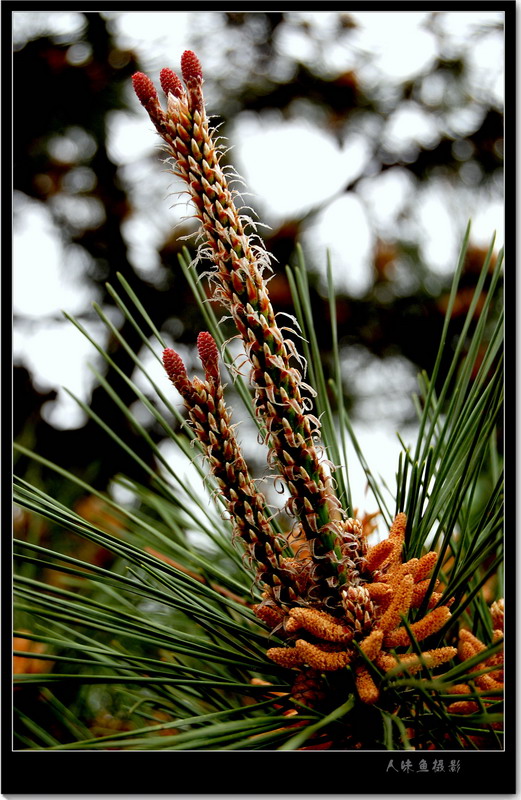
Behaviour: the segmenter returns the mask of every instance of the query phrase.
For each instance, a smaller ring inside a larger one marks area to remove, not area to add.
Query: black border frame
[[[112,751],[21,752],[11,750],[11,685],[6,676],[11,675],[10,633],[4,624],[3,647],[2,794],[126,795],[244,795],[244,782],[257,795],[450,794],[516,794],[516,721],[515,650],[516,616],[514,587],[516,583],[516,471],[515,467],[516,415],[516,277],[513,265],[505,273],[506,338],[505,353],[507,358],[505,418],[506,510],[505,572],[508,606],[506,621],[506,663],[507,689],[505,751],[434,751],[430,752],[380,751],[331,752],[229,751],[180,752]],[[505,12],[505,65],[516,64],[516,0],[487,0],[446,2],[442,0],[387,2],[381,0],[338,3],[326,0],[319,5],[309,1],[278,3],[200,2],[171,3],[152,0],[144,7],[149,11],[208,10],[266,11],[275,10],[409,11],[426,10],[468,11],[489,10]],[[12,93],[11,14],[17,11],[58,11],[143,10],[144,4],[136,2],[97,3],[92,0],[67,4],[54,0],[47,3],[7,0],[1,3],[3,99],[2,155],[5,175],[11,173]],[[515,177],[516,172],[515,69],[506,68],[505,158],[505,249],[507,261],[515,262]],[[6,365],[11,364],[11,338],[4,324],[2,337],[4,446],[10,418],[11,381]],[[3,536],[3,621],[11,618],[11,552]],[[430,780],[417,771],[422,758],[431,766],[434,758],[459,761],[459,772],[430,773]],[[10,263],[10,227],[11,195],[4,191],[4,264]],[[11,293],[10,271],[4,266],[2,282],[4,304]],[[11,473],[11,456],[3,452],[3,482]],[[404,776],[400,764],[410,758],[414,771]],[[11,491],[5,486],[4,515]],[[389,767],[390,760],[400,770],[395,773]]]

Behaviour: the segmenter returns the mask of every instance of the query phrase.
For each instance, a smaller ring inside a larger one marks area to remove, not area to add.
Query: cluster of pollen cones
[[[352,672],[359,700],[368,704],[377,703],[389,674],[435,669],[457,657],[467,661],[486,647],[468,631],[461,630],[456,645],[421,650],[417,645],[450,628],[452,599],[443,597],[440,580],[430,578],[437,565],[438,553],[431,551],[419,558],[403,559],[407,521],[404,512],[397,515],[386,538],[370,547],[361,522],[348,516],[336,496],[331,478],[332,466],[324,459],[316,441],[321,424],[310,412],[310,393],[297,366],[302,362],[292,341],[281,330],[271,304],[264,274],[271,261],[249,218],[240,213],[236,205],[237,193],[230,188],[221,160],[222,153],[204,110],[202,67],[194,53],[186,50],[181,59],[182,80],[170,69],[162,69],[159,80],[167,101],[164,110],[152,81],[140,72],[132,76],[135,92],[165,144],[175,174],[184,181],[200,224],[199,256],[211,261],[210,281],[214,298],[226,307],[232,317],[250,364],[254,407],[268,451],[268,462],[283,479],[290,495],[285,508],[294,521],[290,533],[284,537],[273,529],[265,498],[248,472],[224,397],[217,344],[208,332],[199,333],[197,344],[205,378],[189,378],[180,356],[170,347],[162,354],[165,370],[184,401],[193,430],[207,458],[235,532],[246,549],[264,597],[253,611],[286,645],[268,649],[267,656],[277,664],[294,672],[293,698],[304,705],[315,705],[324,699],[323,677],[347,668]],[[484,695],[502,685],[502,654],[476,665],[475,689],[464,683],[452,685],[449,713],[472,713],[477,706],[476,690]],[[491,608],[496,639],[502,638],[502,606],[500,601]]]

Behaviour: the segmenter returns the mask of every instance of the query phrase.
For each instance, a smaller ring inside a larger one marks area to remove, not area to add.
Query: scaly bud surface
[[[132,77],[132,79],[134,90],[140,102],[146,107],[150,100],[157,98],[157,92],[153,83],[150,78],[143,73],[137,71]]]
[[[168,377],[183,397],[190,397],[193,389],[192,385],[187,376],[186,369],[180,355],[171,348],[168,348],[163,351],[163,364]]]
[[[169,68],[163,68],[160,73],[160,81],[162,89],[166,96],[170,93],[175,97],[180,98],[184,93],[184,88],[182,83],[178,76]]]
[[[181,69],[183,77],[186,83],[197,82],[201,83],[203,78],[202,68],[199,60],[195,53],[189,49],[183,52],[181,59]]]
[[[212,380],[217,383],[219,382],[219,369],[218,365],[219,359],[219,353],[217,345],[212,336],[207,332],[199,332],[197,339],[197,345],[198,351],[205,373],[207,381]]]

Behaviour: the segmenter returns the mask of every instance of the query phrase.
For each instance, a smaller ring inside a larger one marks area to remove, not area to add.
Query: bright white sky
[[[401,212],[409,212],[411,234],[424,242],[423,257],[433,270],[445,275],[453,270],[466,221],[473,216],[474,242],[487,246],[494,230],[500,246],[503,240],[503,208],[500,202],[490,203],[473,190],[463,193],[448,192],[445,184],[433,182],[422,194],[417,208],[410,209],[408,177],[399,167],[362,182],[356,195],[342,192],[347,182],[358,177],[368,165],[369,152],[362,133],[341,146],[326,130],[302,118],[285,120],[276,115],[243,114],[237,119],[230,132],[233,158],[266,222],[273,226],[329,200],[303,238],[303,246],[325,270],[326,248],[330,248],[338,289],[362,296],[370,284],[370,258],[374,241],[367,215],[378,224],[380,233],[391,235]],[[91,346],[69,325],[64,333],[60,310],[77,313],[85,306],[85,290],[68,277],[64,256],[51,220],[39,204],[17,196],[15,206],[23,207],[14,231],[14,311],[27,319],[15,330],[14,358],[28,364],[41,389],[58,388],[63,384],[85,400],[92,382],[84,364],[95,357]],[[327,38],[337,12],[294,12],[315,28],[315,41],[327,43],[319,55],[326,69],[346,71],[356,65],[360,81],[394,83],[429,67],[436,55],[435,36],[423,28],[426,12],[377,12],[352,12],[358,26],[350,50]],[[184,211],[170,208],[164,197],[175,188],[169,175],[161,174],[144,189],[143,159],[157,143],[150,124],[136,100],[136,115],[116,112],[111,121],[110,155],[118,164],[136,202],[137,211],[125,230],[133,261],[143,272],[157,267],[157,246]],[[203,33],[218,46],[222,22],[217,12],[115,12],[110,14],[120,46],[134,49],[147,72],[156,80],[161,66],[176,66],[180,53],[191,45],[192,32]],[[501,105],[503,86],[502,37],[498,34],[485,37],[471,53],[472,83],[478,92],[486,89]],[[394,145],[429,144],[433,137],[432,122],[427,122],[414,102],[392,115],[383,135]],[[369,463],[373,452],[385,480],[393,485],[399,445],[390,427],[376,431],[373,423],[359,432]],[[469,12],[440,14],[439,23],[446,32],[447,55],[465,45],[471,31],[483,22],[502,21],[502,12]],[[67,33],[81,24],[81,13],[33,12],[14,13],[14,40],[50,26]],[[56,427],[70,428],[82,424],[83,415],[61,390],[58,401],[43,410]],[[310,41],[295,29],[285,31],[278,44],[285,54],[301,58],[312,56]],[[363,53],[377,55],[364,65]],[[102,326],[91,329],[101,340]],[[358,475],[359,491],[363,492],[363,477]]]

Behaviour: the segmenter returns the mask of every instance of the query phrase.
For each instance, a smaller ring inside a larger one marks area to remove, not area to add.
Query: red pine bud
[[[193,51],[187,50],[182,54],[181,61],[181,67],[183,78],[188,86],[189,85],[195,83],[202,83],[202,68],[199,60]]]
[[[197,345],[199,356],[205,371],[207,381],[213,380],[216,384],[220,382],[219,370],[218,364],[219,358],[219,353],[217,345],[210,333],[206,332],[200,332],[197,338]]]
[[[157,92],[151,79],[143,73],[137,71],[132,77],[133,87],[138,99],[145,107],[149,101],[157,98]]]
[[[177,75],[169,68],[163,68],[160,73],[160,81],[162,89],[166,96],[170,93],[176,97],[181,97],[184,91],[181,81]]]
[[[179,354],[169,347],[163,351],[163,365],[168,376],[181,395],[185,396],[191,394],[192,388],[192,384],[188,378],[184,364]]]

